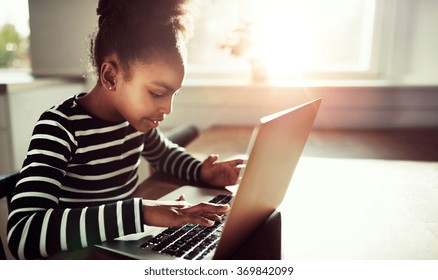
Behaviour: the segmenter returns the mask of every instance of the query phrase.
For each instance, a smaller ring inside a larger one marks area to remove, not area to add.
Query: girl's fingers
[[[212,221],[216,221],[218,222],[222,220],[221,216],[220,216],[216,214],[205,214],[207,215],[203,215],[203,217],[208,219]]]
[[[230,206],[226,204],[225,205],[221,205],[208,203],[200,203],[195,205],[181,209],[180,212],[186,214],[206,214],[204,215],[213,214],[222,214],[226,212],[230,209]]]
[[[238,167],[238,166],[243,164],[245,162],[241,159],[235,159],[237,160],[232,160],[230,163],[234,166]]]
[[[185,215],[184,222],[184,224],[188,223],[195,224],[200,224],[198,225],[209,227],[214,225],[214,220],[212,220],[202,216],[192,215]]]
[[[208,166],[212,166],[218,159],[219,158],[218,155],[211,155],[205,160],[205,164]]]

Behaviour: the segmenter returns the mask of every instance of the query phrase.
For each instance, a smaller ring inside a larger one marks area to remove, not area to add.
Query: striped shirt
[[[143,231],[143,210],[141,198],[129,198],[137,186],[138,176],[137,172],[141,155],[157,169],[167,173],[187,180],[198,181],[201,162],[191,156],[182,148],[171,142],[156,129],[152,129],[145,133],[137,132],[127,121],[115,123],[103,120],[89,114],[77,102],[78,95],[43,113],[35,126],[29,147],[11,203],[10,213],[8,219],[8,241],[11,251],[17,259],[32,259],[46,257],[58,252],[82,248],[125,235]]]

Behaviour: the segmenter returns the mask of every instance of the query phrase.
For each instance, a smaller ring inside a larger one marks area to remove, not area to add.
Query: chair
[[[181,125],[165,132],[164,133],[168,139],[182,147],[186,146],[196,138],[199,134],[199,132],[196,126],[190,125]]]
[[[0,175],[0,199],[5,198],[6,198],[7,205],[7,211],[9,214],[9,209],[10,203],[12,196],[12,194],[19,177],[19,172],[14,172],[12,173],[11,173]],[[0,260],[5,260],[6,258],[6,252],[3,247],[3,243],[0,237]]]
[[[199,131],[195,126],[191,125],[183,125],[172,129],[164,133],[168,139],[177,144],[183,147],[187,145],[192,141],[199,135]],[[18,181],[19,176],[19,172],[7,173],[9,174],[0,175],[0,199],[6,198],[7,204],[7,208],[8,214],[13,191]],[[6,260],[6,252],[3,247],[3,243],[0,237],[0,260]]]

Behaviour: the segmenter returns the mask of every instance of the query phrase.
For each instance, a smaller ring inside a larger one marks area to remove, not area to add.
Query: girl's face
[[[114,106],[120,116],[126,120],[138,131],[145,132],[152,128],[156,128],[159,124],[168,115],[172,112],[172,105],[174,96],[180,88],[185,74],[184,65],[182,59],[164,59],[148,64],[138,62],[131,64],[131,75],[130,79],[126,80],[122,77],[117,80],[117,91],[114,95]]]

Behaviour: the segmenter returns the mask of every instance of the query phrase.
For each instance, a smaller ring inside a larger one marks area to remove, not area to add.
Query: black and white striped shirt
[[[129,234],[143,231],[143,211],[141,198],[129,198],[136,188],[138,179],[137,171],[141,154],[157,169],[187,180],[198,181],[201,162],[191,156],[180,147],[172,143],[155,128],[145,133],[138,132],[127,122],[114,123],[103,120],[89,114],[76,102],[79,95],[70,98],[60,105],[44,112],[35,126],[29,147],[12,200],[8,223],[8,240],[11,251],[17,259],[32,259],[46,257],[57,252],[81,248]]]

